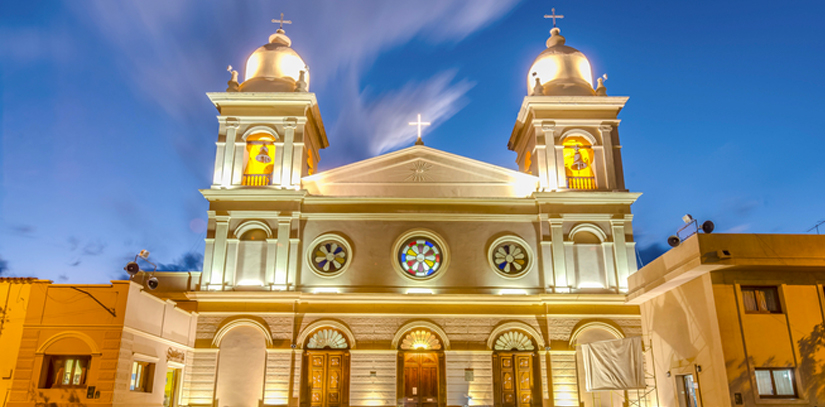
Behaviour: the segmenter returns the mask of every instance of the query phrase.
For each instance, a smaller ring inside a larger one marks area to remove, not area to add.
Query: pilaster
[[[609,124],[602,124],[599,128],[601,135],[603,150],[602,149],[603,157],[603,178],[605,181],[605,188],[610,190],[617,189],[616,176],[616,168],[614,162],[614,151],[612,136],[613,126]]]
[[[229,220],[229,216],[216,216],[216,225],[214,243],[213,245],[214,249],[212,259],[210,285],[222,285],[224,281],[224,276]]]
[[[625,220],[621,219],[614,219],[610,221],[612,232],[614,254],[617,278],[619,285],[619,289],[623,291],[627,291],[627,279],[629,275],[627,248],[625,233]]]
[[[271,237],[266,240],[266,260],[264,274],[264,285],[271,285],[276,284],[276,264],[278,245],[278,241],[277,237]]]
[[[565,252],[563,228],[563,219],[549,219],[550,226],[552,249],[553,271],[555,286],[555,292],[569,292],[570,286],[567,276],[567,271],[565,257]]]
[[[287,284],[287,277],[289,262],[289,249],[290,243],[289,239],[290,235],[290,225],[291,221],[288,219],[278,221],[277,244],[277,248],[274,284],[284,286]]]
[[[281,187],[286,188],[290,188],[294,185],[292,184],[293,156],[293,146],[295,135],[295,130],[297,127],[297,118],[286,118],[284,124],[284,140],[283,155],[281,165]]]
[[[236,161],[235,156],[237,130],[240,126],[240,122],[237,118],[231,117],[225,118],[226,138],[224,152],[223,170],[221,186],[225,188],[230,186],[232,184],[233,170],[233,161]]]

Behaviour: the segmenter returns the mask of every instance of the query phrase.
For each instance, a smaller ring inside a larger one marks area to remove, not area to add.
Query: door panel
[[[497,360],[496,367],[498,377],[494,382],[496,389],[495,393],[498,398],[494,404],[497,406],[508,407],[527,407],[533,405],[533,396],[535,389],[535,381],[533,375],[533,354],[525,352],[499,352],[493,360]]]
[[[309,403],[311,407],[343,407],[347,406],[346,385],[348,381],[346,365],[346,351],[307,351],[308,365],[308,377],[307,386],[310,397]]]
[[[437,407],[439,399],[439,386],[438,355],[434,353],[404,353],[404,403],[405,407]]]

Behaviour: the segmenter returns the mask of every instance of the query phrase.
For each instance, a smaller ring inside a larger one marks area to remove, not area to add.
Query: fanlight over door
[[[317,331],[308,339],[305,348],[304,390],[302,398],[302,405],[312,407],[348,407],[349,371],[349,345],[342,333],[335,329],[325,328]]]
[[[540,390],[535,377],[535,368],[538,361],[533,342],[530,337],[518,330],[512,330],[504,333],[497,338],[494,347],[493,361],[494,371],[494,406],[499,407],[523,407],[541,405]]]

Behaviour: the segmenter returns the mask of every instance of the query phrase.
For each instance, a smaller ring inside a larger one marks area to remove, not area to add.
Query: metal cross
[[[429,126],[432,124],[429,122],[422,122],[421,119],[421,115],[420,112],[417,116],[417,122],[409,122],[409,125],[416,125],[417,127],[418,132],[418,136],[417,140],[415,144],[418,145],[423,145],[422,136],[421,138],[422,130],[422,126]]]
[[[551,8],[551,14],[549,15],[544,15],[544,18],[551,18],[553,21],[553,25],[555,29],[556,26],[556,18],[561,19],[565,17],[562,15],[556,15],[555,12],[555,8]]]
[[[284,13],[280,13],[280,18],[279,20],[273,19],[270,21],[273,23],[279,23],[280,25],[279,29],[283,29],[283,24],[292,24],[292,21],[290,20],[284,20]]]

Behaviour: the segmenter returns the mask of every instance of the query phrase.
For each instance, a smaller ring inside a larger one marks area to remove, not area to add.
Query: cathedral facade
[[[393,405],[412,407],[467,406],[599,405],[603,396],[585,393],[577,360],[576,344],[641,334],[639,309],[624,303],[628,275],[636,270],[630,206],[641,194],[628,192],[624,184],[617,116],[628,98],[607,96],[601,81],[594,90],[588,58],[569,46],[556,28],[528,74],[528,91],[506,146],[516,153],[518,170],[511,170],[424,146],[420,139],[414,146],[323,172],[314,171],[324,149],[329,143],[305,65],[281,29],[249,58],[243,83],[234,75],[226,92],[207,94],[220,114],[213,185],[201,191],[210,204],[204,268],[197,288],[176,295],[194,304],[198,319],[195,345],[188,351],[179,402],[186,405],[296,405],[318,407]]]
[[[72,287],[37,281],[25,322],[15,332],[20,351],[8,400],[16,407],[47,403],[96,405],[345,407],[352,406],[444,407],[449,406],[602,406],[643,401],[644,395],[615,392],[587,393],[578,344],[642,335],[639,306],[625,304],[628,276],[636,271],[631,206],[640,194],[627,191],[623,176],[618,115],[628,98],[609,96],[600,80],[594,88],[588,58],[568,45],[555,27],[527,75],[527,92],[506,145],[516,156],[517,169],[504,168],[425,146],[421,140],[411,147],[322,172],[315,169],[329,142],[306,66],[282,28],[248,58],[243,83],[235,71],[226,92],[207,94],[219,113],[213,183],[201,192],[210,204],[202,273],[142,273],[113,285]]]

